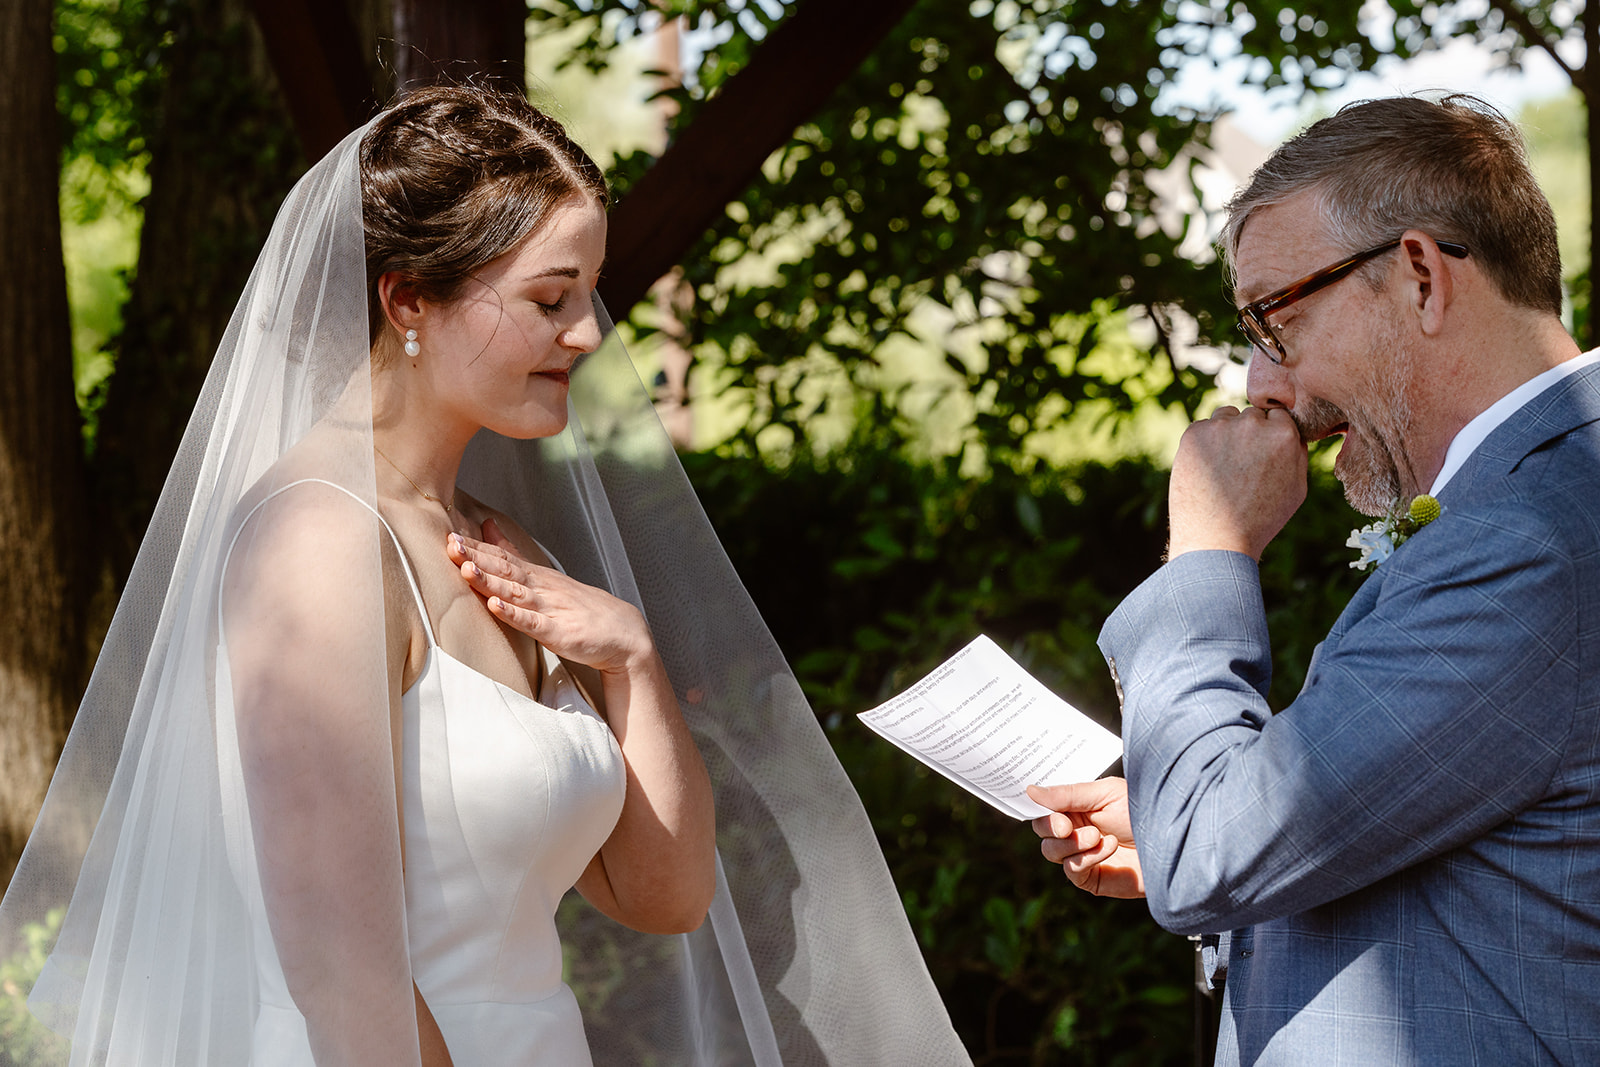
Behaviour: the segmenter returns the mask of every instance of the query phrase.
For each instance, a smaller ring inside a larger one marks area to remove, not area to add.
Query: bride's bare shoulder
[[[274,515],[289,515],[302,522],[347,521],[352,516],[372,513],[368,502],[372,497],[370,456],[365,457],[367,467],[363,471],[359,445],[328,439],[329,435],[314,430],[265,470],[243,494],[233,509],[232,522],[236,529]]]
[[[229,555],[223,576],[225,588],[235,593],[250,588],[259,594],[275,588],[280,595],[301,584],[314,590],[319,577],[375,558],[373,540],[378,537],[377,515],[368,499],[372,492],[370,484],[363,491],[358,461],[310,435],[284,454],[257,478],[233,506],[228,525]]]

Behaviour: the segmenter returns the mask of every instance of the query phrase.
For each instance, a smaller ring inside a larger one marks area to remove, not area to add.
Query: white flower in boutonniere
[[[1345,545],[1360,551],[1360,557],[1348,566],[1363,571],[1382,563],[1406,540],[1424,526],[1438,518],[1444,510],[1438,499],[1424,493],[1413,498],[1403,515],[1397,505],[1388,517],[1352,531]]]

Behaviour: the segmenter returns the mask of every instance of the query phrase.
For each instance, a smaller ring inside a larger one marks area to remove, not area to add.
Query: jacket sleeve
[[[1576,568],[1555,523],[1521,512],[1508,519],[1452,513],[1414,536],[1363,586],[1323,646],[1301,695],[1275,716],[1266,703],[1271,659],[1256,563],[1228,551],[1186,553],[1162,568],[1129,597],[1108,621],[1099,639],[1124,692],[1124,738],[1132,817],[1152,913],[1164,927],[1187,934],[1229,929],[1304,911],[1472,840],[1541,799],[1556,772],[1578,701]]]

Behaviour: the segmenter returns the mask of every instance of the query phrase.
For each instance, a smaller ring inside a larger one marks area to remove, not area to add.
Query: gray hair
[[[1412,96],[1353,103],[1308,128],[1275,151],[1227,206],[1227,220],[1220,239],[1231,279],[1242,231],[1254,212],[1311,190],[1331,240],[1355,253],[1394,239],[1408,229],[1420,229],[1435,239],[1465,244],[1485,274],[1510,303],[1560,314],[1563,290],[1554,216],[1527,163],[1522,140],[1516,126],[1488,104],[1467,94],[1455,94],[1433,101]],[[1374,285],[1386,267],[1374,263],[1365,276]]]

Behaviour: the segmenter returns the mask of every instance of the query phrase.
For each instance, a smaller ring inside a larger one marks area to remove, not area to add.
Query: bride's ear
[[[388,321],[401,336],[409,329],[418,329],[422,315],[422,302],[410,280],[398,272],[387,272],[379,276],[377,287],[379,302]]]

